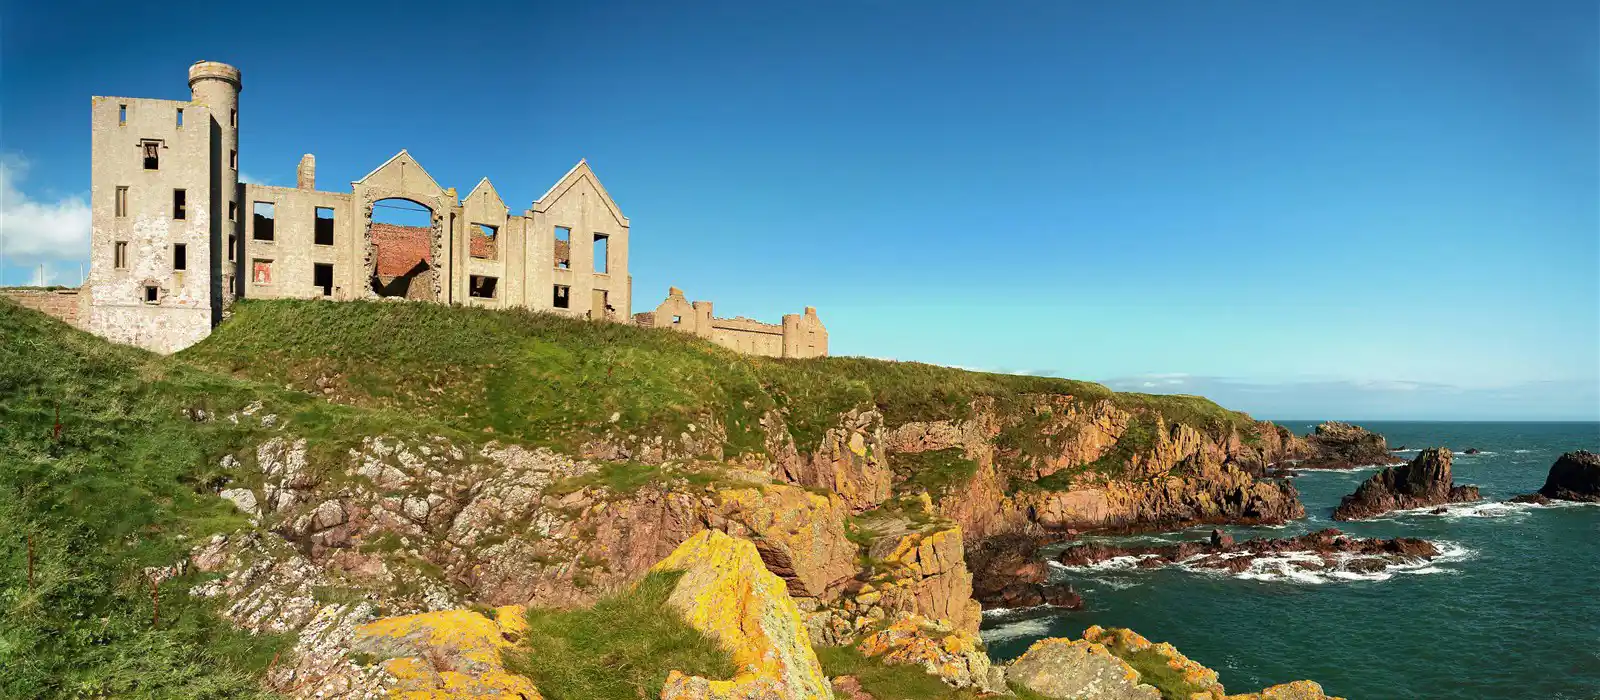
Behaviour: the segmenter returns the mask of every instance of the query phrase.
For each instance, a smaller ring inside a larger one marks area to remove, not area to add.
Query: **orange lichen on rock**
[[[526,629],[525,611],[522,606],[504,606],[495,610],[495,620],[471,610],[449,610],[377,620],[357,628],[352,643],[352,650],[388,657],[382,667],[397,680],[390,692],[391,696],[412,700],[459,698],[522,700],[538,700],[542,697],[530,679],[508,672],[501,663],[500,650],[514,643]]]
[[[888,627],[865,637],[857,645],[858,650],[885,663],[918,665],[954,688],[975,688],[986,692],[1005,693],[1003,673],[992,666],[989,657],[980,647],[976,636],[954,627],[946,621],[934,621],[909,613],[899,613]]]
[[[1302,680],[1290,683],[1271,686],[1259,692],[1228,696],[1224,700],[1346,700],[1343,698],[1326,695],[1323,689],[1318,683],[1307,680]]]
[[[1009,681],[1047,698],[1091,700],[1160,700],[1161,694],[1155,687],[1140,683],[1140,673],[1101,644],[1080,639],[1047,638],[1036,642],[1007,668],[1006,676]]]
[[[1168,667],[1181,673],[1184,683],[1200,692],[1209,693],[1221,698],[1226,692],[1219,680],[1217,672],[1188,658],[1169,643],[1152,643],[1146,638],[1131,630],[1123,628],[1108,629],[1095,625],[1085,630],[1084,639],[1104,645],[1115,652],[1122,650],[1133,653],[1149,650],[1163,658]]]
[[[766,569],[754,544],[715,530],[706,530],[688,539],[652,570],[683,572],[667,602],[693,627],[715,638],[730,654],[739,670],[732,679],[706,679],[672,671],[661,694],[662,700],[770,700],[832,699],[831,687],[812,648],[798,608],[788,594],[786,582]]]

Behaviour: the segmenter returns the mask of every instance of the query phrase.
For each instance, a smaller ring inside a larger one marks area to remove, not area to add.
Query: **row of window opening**
[[[119,104],[118,116],[119,122],[119,126],[124,126],[127,124],[129,111],[128,104]],[[181,129],[184,125],[184,109],[180,107],[175,109],[175,126]],[[238,116],[236,108],[230,111],[230,127],[237,127],[237,120]]]

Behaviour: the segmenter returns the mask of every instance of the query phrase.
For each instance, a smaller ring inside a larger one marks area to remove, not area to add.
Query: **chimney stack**
[[[305,154],[302,158],[298,167],[297,180],[298,189],[305,190],[314,190],[315,186],[315,160],[313,154]]]

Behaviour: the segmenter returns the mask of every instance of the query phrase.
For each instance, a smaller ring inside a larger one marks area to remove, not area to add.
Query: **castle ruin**
[[[745,353],[781,357],[826,356],[826,332],[813,308],[785,316],[781,325],[712,317],[710,302],[690,302],[675,288],[655,312],[632,315],[629,222],[586,162],[582,160],[518,216],[485,177],[463,198],[438,184],[404,149],[341,192],[316,190],[314,157],[306,154],[299,164],[296,188],[239,182],[241,72],[228,64],[201,60],[189,68],[190,101],[96,96],[92,101],[92,229],[89,276],[77,319],[80,326],[103,337],[164,353],[180,351],[207,336],[236,298],[396,299],[499,308],[523,308],[575,317],[680,330]],[[425,210],[428,226],[405,226],[373,221],[375,206]]]

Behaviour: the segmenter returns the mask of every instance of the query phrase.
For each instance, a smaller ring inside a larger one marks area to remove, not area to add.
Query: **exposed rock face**
[[[1388,464],[1395,461],[1384,437],[1360,427],[1343,422],[1329,421],[1318,425],[1312,434],[1305,439],[1311,453],[1298,465],[1306,468],[1345,469]]]
[[[1140,674],[1125,662],[1112,654],[1102,645],[1090,641],[1050,638],[1036,642],[1006,669],[1006,679],[1044,697],[1065,700],[1161,700],[1161,693],[1152,686],[1139,684]]]
[[[1215,671],[1191,660],[1168,643],[1153,643],[1141,635],[1126,628],[1105,628],[1095,625],[1085,630],[1084,639],[1101,645],[1115,655],[1134,654],[1150,652],[1164,660],[1165,667],[1181,673],[1181,681],[1192,694],[1207,694],[1219,698],[1226,694]]]
[[[1550,468],[1545,484],[1537,493],[1516,497],[1515,502],[1547,502],[1551,500],[1562,500],[1584,502],[1600,502],[1600,455],[1586,451],[1564,453]]]
[[[954,688],[970,688],[984,692],[1004,693],[1006,689],[1003,669],[992,665],[989,658],[979,645],[976,635],[941,622],[928,620],[914,614],[898,613],[889,626],[866,637],[856,645],[864,655],[877,658],[884,663],[917,665]]]
[[[810,645],[805,625],[784,581],[766,569],[754,545],[712,529],[691,537],[653,569],[684,572],[667,601],[691,626],[713,636],[723,648],[730,651],[739,670],[734,679],[718,680],[687,676],[673,670],[661,694],[662,700],[706,700],[712,698],[770,698],[774,700],[830,700],[834,694]]]
[[[972,576],[966,565],[962,530],[957,526],[939,523],[918,527],[904,521],[871,521],[883,531],[868,545],[866,553],[871,565],[845,586],[842,594],[835,603],[808,616],[813,639],[820,643],[835,645],[848,643],[874,623],[906,613],[941,622],[970,635],[976,636],[981,622],[981,605],[972,598]]]
[[[857,512],[875,507],[891,495],[892,473],[884,461],[882,416],[877,411],[850,411],[842,416],[839,425],[826,431],[821,444],[813,452],[802,455],[781,448],[777,454],[788,453],[788,458],[778,460],[777,469],[786,480],[800,485],[826,489],[837,494]]]
[[[974,575],[974,597],[985,606],[1005,608],[1033,607],[1046,604],[1070,609],[1082,608],[1082,597],[1069,585],[1049,582],[1049,566],[1037,554],[1038,548],[1048,540],[1024,535],[997,536],[968,546],[966,556]]]
[[[1140,559],[1139,566],[1152,568],[1181,562],[1188,567],[1226,570],[1236,573],[1247,571],[1260,557],[1278,557],[1292,553],[1308,553],[1316,556],[1293,562],[1300,569],[1328,571],[1341,570],[1368,572],[1380,570],[1394,564],[1407,564],[1431,559],[1440,553],[1432,543],[1418,538],[1368,539],[1352,538],[1336,529],[1329,528],[1304,536],[1281,539],[1254,539],[1235,544],[1227,537],[1214,537],[1208,542],[1197,541],[1159,547],[1124,547],[1095,544],[1078,545],[1064,550],[1057,560],[1065,566],[1086,566],[1118,557],[1135,557]]]
[[[1344,699],[1326,695],[1323,689],[1318,683],[1306,679],[1285,684],[1274,685],[1259,692],[1227,696],[1224,700],[1342,700]]]
[[[1474,486],[1454,486],[1452,474],[1452,454],[1448,448],[1425,449],[1407,465],[1384,469],[1360,485],[1354,493],[1343,498],[1334,513],[1334,520],[1356,520],[1373,517],[1392,511],[1479,500],[1478,488]]]
[[[469,697],[487,700],[538,700],[542,697],[529,679],[507,671],[501,663],[500,651],[514,643],[526,629],[525,610],[522,606],[506,606],[496,610],[494,620],[471,610],[451,610],[378,620],[356,629],[352,645],[354,650],[384,658],[382,668],[396,680],[386,694],[412,700],[421,700]]]

